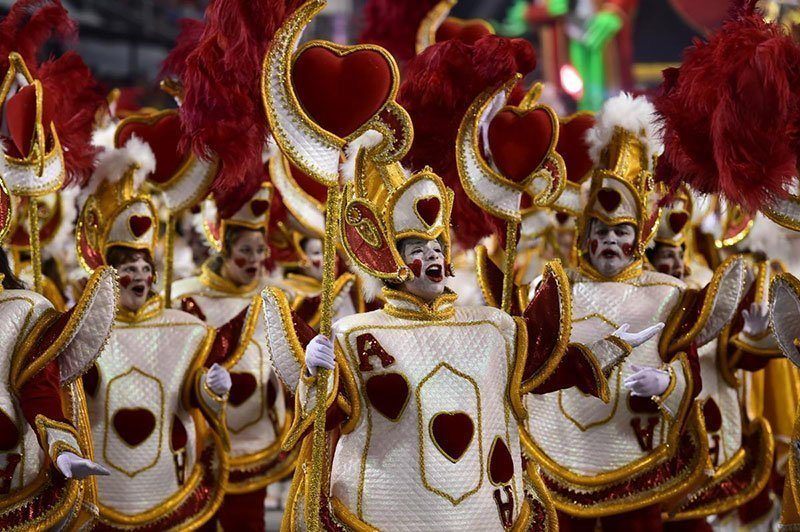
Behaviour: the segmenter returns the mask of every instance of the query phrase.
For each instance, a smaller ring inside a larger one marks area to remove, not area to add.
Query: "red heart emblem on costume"
[[[156,424],[155,416],[148,410],[143,408],[124,408],[116,411],[113,417],[113,426],[115,430],[124,441],[130,446],[135,447],[145,441],[152,433]]]
[[[251,373],[230,372],[232,384],[229,395],[228,402],[234,406],[239,406],[249,399],[255,392],[257,387],[257,382],[255,377]]]
[[[602,207],[609,213],[614,212],[619,206],[622,200],[621,195],[615,190],[607,188],[603,188],[598,191],[597,198]]]
[[[493,33],[489,26],[485,22],[477,20],[462,20],[457,18],[449,17],[439,26],[436,32],[436,42],[443,42],[452,39],[457,39],[469,44],[473,44],[478,40]]]
[[[19,442],[19,430],[15,422],[4,412],[0,410],[0,451],[8,452],[16,448]]]
[[[564,225],[569,221],[569,215],[565,213],[559,212],[557,213],[556,214],[556,219],[559,225],[563,226]]]
[[[430,433],[433,440],[437,447],[450,461],[455,462],[461,459],[471,443],[474,433],[474,424],[471,418],[467,414],[460,412],[440,412],[433,416],[430,425]]]
[[[679,234],[687,224],[689,217],[688,213],[684,212],[674,212],[669,215],[668,220],[670,228],[675,234]]]
[[[156,183],[163,184],[173,177],[185,161],[186,153],[180,149],[179,142],[181,135],[180,122],[177,112],[169,111],[150,117],[141,117],[129,118],[121,123],[118,130],[116,145],[121,148],[134,135],[149,145],[155,157],[156,164],[155,171],[147,178]]]
[[[586,113],[576,115],[572,118],[560,124],[559,131],[559,137],[556,150],[563,159],[567,173],[567,179],[574,182],[581,182],[592,169],[594,165],[589,153],[589,148],[585,138],[587,132],[596,123],[593,115]]]
[[[431,228],[436,222],[440,212],[441,204],[439,198],[435,197],[428,198],[424,198],[416,200],[415,208],[421,219]]]
[[[254,216],[259,217],[265,213],[269,209],[270,203],[266,200],[253,200],[250,204],[251,210]]]
[[[185,426],[177,415],[173,415],[171,435],[171,448],[174,452],[180,450],[186,447],[188,440],[188,435]]]
[[[6,147],[10,155],[19,158],[26,157],[30,151],[35,130],[36,106],[36,93],[34,85],[28,85],[9,98],[6,104],[5,112],[8,131],[12,141]],[[50,126],[54,112],[52,100],[44,93],[42,109],[42,121],[49,148]]]
[[[491,482],[496,485],[508,483],[512,479],[514,471],[512,456],[506,444],[502,438],[497,437],[494,442],[490,451],[489,458],[489,477]]]
[[[721,429],[722,421],[722,415],[720,410],[714,399],[710,397],[706,399],[703,405],[703,412],[706,428],[708,432],[716,432]]]
[[[553,146],[555,130],[552,116],[545,108],[538,108],[528,111],[519,111],[506,108],[498,113],[490,123],[488,133],[489,148],[495,165],[505,177],[518,183],[522,182],[542,165]]]
[[[407,405],[410,394],[408,383],[404,377],[397,373],[385,373],[371,376],[366,383],[366,393],[370,402],[376,410],[388,419],[392,421],[396,421],[400,419]]]
[[[381,53],[372,49],[335,51],[319,46],[311,46],[302,51],[294,63],[292,70],[292,81],[296,96],[305,111],[319,126],[341,138],[346,137],[357,130],[379,111],[390,98],[394,72],[389,60]]]
[[[134,215],[129,218],[129,227],[131,232],[137,239],[141,237],[149,230],[152,225],[152,219],[147,216],[142,216]]]

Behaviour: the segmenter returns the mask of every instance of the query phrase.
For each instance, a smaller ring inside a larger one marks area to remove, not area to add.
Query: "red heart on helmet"
[[[603,188],[598,191],[597,198],[602,207],[609,213],[614,212],[619,206],[622,200],[621,195],[615,190],[607,188]]]
[[[347,48],[335,50],[318,45],[305,48],[296,59],[292,68],[292,81],[295,93],[304,110],[319,126],[341,138],[346,137],[361,127],[385,105],[391,96],[394,72],[390,59],[375,49],[357,49]]]
[[[123,440],[131,446],[135,447],[144,442],[152,433],[156,424],[155,416],[148,410],[143,408],[123,408],[116,411],[113,417],[113,426],[115,430]]]
[[[176,111],[166,111],[150,116],[139,116],[127,118],[120,123],[117,130],[115,143],[118,148],[124,146],[133,135],[148,144],[154,154],[156,163],[155,171],[147,178],[158,184],[163,184],[173,177],[184,163],[186,156],[186,152],[180,149],[179,142],[181,135],[181,129],[179,117]]]
[[[252,200],[250,205],[251,210],[254,216],[259,217],[265,213],[269,208],[269,201],[265,200]]]
[[[559,137],[556,150],[563,158],[567,174],[567,179],[574,182],[581,182],[593,168],[593,162],[589,154],[589,147],[585,139],[586,133],[595,123],[594,115],[587,113],[579,113],[561,123],[559,129]]]
[[[439,412],[433,416],[430,425],[430,433],[439,450],[452,462],[456,462],[462,458],[471,443],[474,433],[474,424],[471,418],[466,414],[462,412]]]
[[[147,216],[142,216],[134,215],[130,217],[128,222],[131,233],[137,238],[139,238],[145,234],[149,230],[152,225],[152,219]]]
[[[489,126],[488,135],[489,148],[495,165],[506,178],[521,183],[542,165],[554,145],[555,127],[555,117],[545,108],[537,108],[527,111],[505,108],[494,117]]]
[[[448,17],[437,29],[435,38],[437,43],[453,39],[457,39],[468,44],[473,44],[480,39],[486,36],[493,34],[491,27],[485,22],[481,20],[464,20],[452,17]]]
[[[429,198],[422,198],[417,200],[415,206],[415,210],[423,221],[431,228],[436,223],[441,207],[440,199],[436,197],[431,197]]]
[[[689,219],[688,213],[684,212],[674,212],[669,215],[668,220],[670,228],[675,234],[679,234],[683,229],[686,225]]]

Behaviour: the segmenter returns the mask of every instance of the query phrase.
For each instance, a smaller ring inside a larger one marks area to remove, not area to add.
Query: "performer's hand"
[[[743,331],[747,336],[756,337],[764,333],[769,328],[769,316],[768,307],[762,303],[753,302],[748,309],[743,309],[742,314],[744,321]]]
[[[209,389],[218,396],[222,396],[230,391],[232,384],[231,378],[229,372],[219,364],[215,363],[209,369],[205,377],[205,381]]]
[[[569,0],[547,0],[547,8],[548,14],[554,17],[559,17],[563,16],[567,14],[569,10]]]
[[[604,49],[609,40],[617,34],[622,27],[622,19],[618,14],[612,11],[604,11],[600,10],[589,22],[585,36],[585,43],[588,48],[598,51]]]
[[[83,479],[92,475],[107,476],[111,474],[105,467],[90,460],[81,457],[69,451],[64,451],[57,456],[55,466],[66,478]]]
[[[330,339],[322,335],[317,335],[311,341],[306,348],[305,357],[305,361],[308,372],[312,375],[316,375],[318,368],[333,370],[335,366],[335,362],[333,344]]]
[[[669,372],[652,367],[632,365],[631,366],[635,373],[624,380],[625,387],[629,389],[634,396],[650,397],[650,396],[663,394],[669,386],[670,380]]]
[[[660,322],[637,333],[632,333],[628,332],[630,327],[627,323],[620,326],[612,335],[624,341],[634,348],[644,343],[660,332],[664,327],[664,323]]]

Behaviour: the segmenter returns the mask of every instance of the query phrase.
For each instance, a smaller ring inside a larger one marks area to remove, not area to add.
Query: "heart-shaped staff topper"
[[[494,34],[492,26],[487,22],[481,19],[471,19],[467,20],[454,17],[448,17],[444,21],[436,30],[436,42],[443,42],[453,39],[457,39],[468,44],[473,44],[481,38]]]
[[[156,161],[155,171],[147,178],[157,184],[163,184],[170,180],[184,163],[187,156],[186,152],[180,149],[179,142],[181,137],[180,122],[179,116],[176,110],[169,110],[145,116],[130,117],[122,122],[117,129],[115,135],[115,146],[120,147],[125,145],[131,137],[136,136],[150,146]]]
[[[558,123],[554,112],[549,107],[537,106],[528,110],[512,107],[507,107],[498,112],[489,124],[488,133],[488,141],[493,161],[504,177],[519,184],[523,184],[530,180],[535,172],[540,169],[554,148],[557,141]]]

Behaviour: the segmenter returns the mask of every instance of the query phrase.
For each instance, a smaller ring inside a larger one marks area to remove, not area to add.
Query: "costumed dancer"
[[[599,519],[605,529],[661,527],[664,505],[689,492],[705,473],[709,444],[694,400],[701,387],[697,348],[714,339],[734,316],[742,296],[744,277],[743,261],[733,258],[723,263],[710,284],[701,291],[691,290],[674,277],[643,269],[644,250],[652,236],[657,214],[651,214],[652,171],[662,147],[657,131],[653,106],[645,100],[624,94],[607,101],[588,137],[595,166],[588,199],[579,221],[578,268],[569,272],[573,304],[572,341],[589,341],[627,323],[638,329],[660,322],[668,323],[663,332],[635,349],[610,379],[605,402],[570,389],[544,396],[529,396],[526,403],[531,414],[523,438],[526,451],[535,459],[559,511],[562,530],[593,528]]]
[[[293,315],[282,291],[270,287],[263,293],[268,341],[279,376],[296,394],[296,416],[285,446],[303,444],[283,523],[284,530],[313,529],[519,529],[555,527],[546,492],[539,483],[528,486],[536,493],[526,497],[517,430],[522,387],[540,391],[578,384],[586,393],[599,393],[605,382],[604,373],[628,354],[630,344],[646,340],[655,330],[602,338],[584,350],[568,349],[565,340],[569,300],[560,290],[566,281],[557,262],[548,267],[540,292],[521,320],[491,307],[455,307],[456,295],[444,287],[450,268],[449,223],[453,197],[439,177],[427,168],[409,176],[397,162],[411,143],[411,125],[405,112],[394,102],[397,70],[387,52],[374,46],[358,51],[375,65],[369,85],[387,88],[330,109],[324,136],[318,136],[321,125],[308,113],[310,98],[328,90],[326,84],[299,85],[297,70],[320,68],[319,58],[332,44],[316,41],[291,57],[299,34],[324,3],[311,1],[297,10],[277,36],[265,64],[263,84],[267,111],[277,142],[298,166],[330,184],[329,200],[336,192],[342,150],[369,128],[381,132],[381,142],[345,150],[355,165],[342,171],[346,183],[340,221],[329,218],[326,230],[341,223],[340,235],[349,258],[383,286],[384,309],[346,317],[333,324],[332,339],[317,335]],[[316,454],[316,420],[329,429],[322,442],[324,454]],[[326,261],[332,259],[330,235],[326,235]],[[365,107],[377,96],[378,108]],[[318,380],[327,384],[318,394]],[[344,58],[349,50],[336,46]],[[325,159],[310,154],[327,153]]]
[[[707,529],[706,517],[726,514],[760,497],[766,500],[749,505],[759,519],[771,509],[769,490],[765,490],[771,474],[773,459],[773,439],[769,422],[761,416],[750,417],[746,409],[747,395],[743,392],[739,370],[754,372],[763,369],[779,352],[770,335],[766,294],[769,281],[764,264],[759,264],[741,304],[742,313],[721,331],[720,337],[697,349],[703,386],[697,399],[701,404],[708,440],[709,456],[714,472],[691,493],[670,510],[666,529],[685,530],[689,527],[695,530]],[[700,289],[712,279],[712,272],[697,261],[693,241],[694,202],[689,190],[684,187],[669,196],[668,203],[663,207],[653,246],[646,254],[657,271],[682,280],[692,289]]]
[[[89,280],[82,298],[67,312],[58,312],[46,298],[29,290],[16,278],[5,252],[0,249],[0,371],[3,375],[0,391],[0,528],[7,530],[57,529],[71,525],[82,508],[94,505],[96,492],[91,476],[109,474],[105,468],[93,461],[93,450],[80,378],[101,352],[111,332],[113,310],[118,300],[113,270],[101,267]],[[0,49],[5,74],[0,92],[3,108],[3,152],[0,158],[0,242],[11,231],[15,217],[13,195],[35,202],[35,198],[58,191],[65,183],[80,182],[92,165],[93,155],[84,148],[91,134],[91,116],[100,102],[86,96],[97,87],[80,57],[72,52],[39,65],[35,57],[44,41],[54,34],[74,32],[75,27],[58,1],[43,5],[37,2],[17,2],[0,24]],[[54,105],[64,106],[54,113]]]
[[[686,182],[701,193],[718,194],[728,202],[752,212],[758,210],[777,223],[791,230],[800,230],[797,188],[798,157],[800,153],[798,99],[800,80],[796,67],[800,62],[800,47],[783,26],[765,21],[754,1],[736,2],[727,21],[705,41],[697,41],[685,51],[685,59],[681,68],[665,70],[661,93],[655,101],[664,124],[666,146],[664,158],[675,181]],[[797,364],[797,280],[787,272],[773,279],[770,292],[770,315],[773,334],[783,354]],[[788,528],[800,524],[797,473],[797,424],[788,464],[781,523]],[[793,406],[793,397],[783,397],[782,409]]]
[[[79,259],[89,272],[108,264],[119,273],[120,302],[115,314],[115,328],[102,354],[84,378],[92,435],[98,461],[114,473],[98,483],[98,520],[86,523],[87,529],[155,529],[196,528],[211,518],[221,503],[228,476],[225,405],[231,384],[229,373],[221,366],[203,367],[208,356],[224,346],[215,345],[215,332],[194,316],[178,310],[165,309],[161,296],[152,291],[156,272],[154,261],[159,218],[149,197],[137,188],[155,168],[155,158],[149,146],[133,135],[122,147],[104,152],[90,182],[78,222],[77,237]]]
[[[225,486],[225,498],[213,521],[226,530],[264,530],[264,505],[268,487],[293,471],[296,453],[281,451],[280,443],[292,423],[291,408],[287,408],[287,396],[272,367],[272,357],[262,335],[265,329],[260,292],[269,281],[264,273],[269,251],[266,237],[274,192],[267,165],[272,155],[259,85],[261,63],[277,27],[292,7],[287,2],[232,2],[219,0],[209,3],[203,22],[185,20],[178,44],[165,63],[165,71],[177,76],[182,86],[180,115],[186,141],[180,146],[189,147],[198,158],[218,161],[218,169],[210,186],[212,194],[203,204],[204,232],[214,253],[201,267],[200,275],[175,282],[171,295],[174,307],[189,312],[216,330],[218,349],[206,359],[206,365],[219,364],[231,372],[232,386],[227,406],[226,423],[230,439],[230,474]]]

